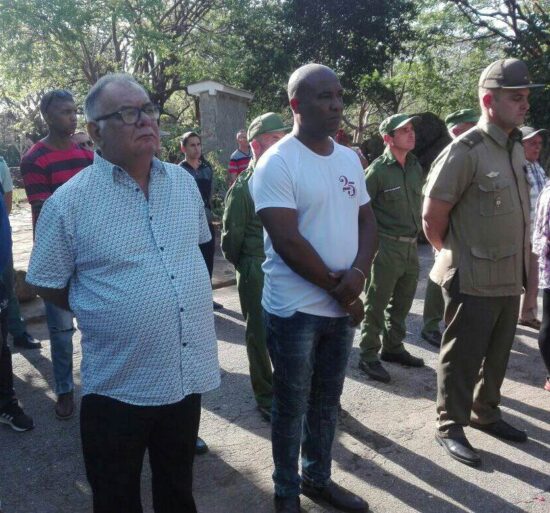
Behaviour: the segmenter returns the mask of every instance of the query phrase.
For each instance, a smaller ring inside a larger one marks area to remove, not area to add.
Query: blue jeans
[[[331,451],[337,422],[339,401],[342,391],[349,354],[352,346],[355,329],[350,326],[348,317],[333,318],[323,317],[297,312],[289,318],[282,318],[263,311],[267,334],[267,345],[273,366],[272,446],[275,469],[273,476],[276,495],[284,497],[298,496],[301,481],[298,469],[298,460],[301,446],[303,480],[317,486],[323,486],[328,483],[331,473]]]
[[[45,301],[47,323],[49,331],[51,348],[51,353],[55,384],[55,393],[58,395],[72,391],[74,387],[73,382],[73,345],[72,338],[74,330],[72,312],[63,309],[51,303]]]

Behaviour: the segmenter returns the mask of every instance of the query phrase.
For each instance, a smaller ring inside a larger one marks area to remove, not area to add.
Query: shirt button
[[[175,279],[175,276],[173,275],[171,275],[171,279]]]
[[[162,251],[164,251],[164,247],[161,246],[159,249]]]
[[[141,189],[137,188],[136,187],[135,192],[139,192],[139,190]]]
[[[185,310],[182,308],[180,308],[180,312],[183,312]]]
[[[187,343],[183,342],[185,343],[182,343],[182,346],[185,347],[187,346]]]
[[[154,216],[150,216],[149,218],[152,222],[153,217]]]

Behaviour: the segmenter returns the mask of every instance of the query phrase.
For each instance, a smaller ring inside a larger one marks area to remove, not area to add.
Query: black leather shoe
[[[438,331],[432,331],[430,332],[421,332],[421,337],[431,345],[435,347],[440,348],[441,344],[442,334]]]
[[[514,442],[526,442],[528,438],[526,432],[518,429],[501,419],[493,423],[485,425],[470,423],[470,427],[483,431],[501,439]]]
[[[481,464],[481,459],[478,453],[471,445],[463,434],[444,437],[437,431],[435,436],[436,440],[447,452],[453,459],[470,466],[476,467]]]
[[[70,392],[59,394],[57,400],[55,408],[55,414],[57,419],[62,420],[67,420],[73,417],[75,409],[74,396],[74,391],[70,391]]]
[[[202,455],[208,452],[208,450],[209,450],[207,445],[202,438],[198,437],[197,438],[195,448],[195,454],[198,455]]]
[[[277,513],[301,513],[300,502],[300,497],[280,497],[276,495],[274,496],[275,511]]]
[[[335,508],[348,513],[367,513],[369,509],[368,503],[358,496],[331,481],[325,487],[317,487],[304,481],[301,486],[302,494],[314,500],[322,500]]]
[[[14,346],[26,349],[38,349],[42,347],[40,341],[36,339],[26,332],[21,335],[13,338]]]
[[[385,383],[389,383],[391,380],[390,374],[386,371],[382,365],[378,360],[370,362],[360,360],[358,367],[362,371],[370,377],[371,379]]]
[[[408,352],[404,351],[399,353],[390,353],[382,351],[381,356],[381,360],[388,362],[400,363],[401,365],[413,367],[420,367],[424,366],[424,362],[422,358],[415,357]]]

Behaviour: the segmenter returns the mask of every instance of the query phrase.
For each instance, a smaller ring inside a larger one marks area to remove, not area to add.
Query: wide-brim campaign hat
[[[544,87],[544,84],[538,84],[532,83],[526,63],[518,59],[512,58],[500,59],[487,66],[480,76],[479,87],[487,89],[516,89]]]

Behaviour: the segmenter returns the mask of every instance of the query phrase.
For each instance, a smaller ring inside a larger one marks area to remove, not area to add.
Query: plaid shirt
[[[548,178],[544,170],[537,161],[531,162],[527,161],[525,165],[525,171],[527,180],[530,186],[530,203],[531,235],[533,237],[533,230],[534,226],[537,201],[545,185]]]

